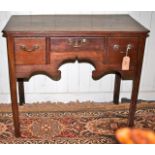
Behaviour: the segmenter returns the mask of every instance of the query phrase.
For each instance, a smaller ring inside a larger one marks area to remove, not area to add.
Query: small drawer
[[[51,36],[51,40],[50,49],[52,52],[73,52],[78,51],[76,52],[81,51],[81,52],[88,51],[103,51],[104,49],[104,38],[102,37],[54,37],[52,38]]]
[[[135,66],[137,63],[138,47],[138,38],[136,37],[109,37],[108,40],[108,60],[110,64],[116,64],[121,66],[123,58],[126,55],[127,47],[128,49],[127,55],[130,57],[130,66]]]
[[[43,37],[23,37],[25,38],[17,37],[19,38],[15,38],[14,42],[15,48],[15,63],[19,65],[26,65],[41,64],[45,64],[46,62],[46,45],[45,38]]]

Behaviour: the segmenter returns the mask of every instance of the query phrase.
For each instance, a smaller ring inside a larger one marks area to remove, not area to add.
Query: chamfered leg
[[[140,82],[141,73],[143,58],[144,53],[145,41],[146,38],[144,37],[145,38],[140,38],[139,41],[139,47],[138,56],[137,61],[138,59],[137,66],[137,67],[135,71],[135,76],[133,80],[132,92],[131,97],[131,101],[129,111],[128,121],[128,125],[129,127],[133,127],[134,125],[134,119],[136,108],[138,95]]]
[[[18,108],[17,97],[16,79],[15,74],[15,69],[14,58],[13,43],[13,38],[10,36],[7,37],[8,42],[7,40],[8,45],[7,43],[8,51],[8,56],[9,70],[9,74],[10,86],[11,102],[13,117],[14,127],[15,131],[15,135],[16,137],[20,137],[20,129],[19,114]]]
[[[25,100],[24,87],[24,81],[25,80],[21,79],[16,80],[18,81],[18,86],[19,100],[19,104],[21,105],[25,104]]]
[[[113,102],[116,104],[119,104],[119,100],[120,90],[121,79],[121,75],[120,74],[116,74],[115,77],[114,90],[113,98]]]
[[[136,108],[137,103],[138,93],[139,87],[140,79],[136,79],[134,80],[133,81],[133,85],[132,90],[131,101],[129,111],[128,121],[128,125],[129,127],[133,127],[134,125],[134,119]]]

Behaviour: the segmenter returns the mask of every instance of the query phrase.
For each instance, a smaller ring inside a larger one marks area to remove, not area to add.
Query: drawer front
[[[46,62],[46,47],[45,38],[43,37],[26,37],[22,38],[18,37],[20,38],[15,38],[14,42],[15,46],[15,60],[16,64],[22,65],[39,64],[45,64]]]
[[[112,37],[108,38],[108,60],[110,64],[115,64],[120,65],[121,68],[123,58],[126,54],[127,48],[128,50],[127,54],[130,58],[130,66],[135,66],[137,63],[138,47],[138,38],[134,37]]]
[[[73,52],[78,51],[76,52],[80,51],[84,52],[85,51],[103,51],[104,49],[104,38],[102,37],[53,37],[55,38],[51,38],[50,50],[53,52]]]

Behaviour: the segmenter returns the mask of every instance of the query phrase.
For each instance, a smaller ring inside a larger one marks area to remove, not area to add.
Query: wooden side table
[[[10,83],[12,108],[15,131],[16,138],[20,136],[20,125],[17,98],[16,80],[19,84],[19,90],[20,103],[25,103],[23,82],[30,79],[33,75],[40,74],[44,74],[55,80],[59,80],[62,77],[59,68],[63,63],[70,62],[77,60],[80,62],[87,62],[93,65],[95,69],[92,73],[92,79],[97,80],[107,74],[113,73],[116,74],[114,92],[114,103],[118,104],[119,99],[120,85],[121,80],[133,80],[133,84],[130,108],[129,111],[128,126],[133,126],[134,122],[134,116],[136,109],[136,105],[140,80],[145,41],[149,31],[129,16],[127,15],[36,15],[30,16],[23,15],[19,16],[12,16],[3,31],[3,33],[7,40],[8,54],[9,65]]]

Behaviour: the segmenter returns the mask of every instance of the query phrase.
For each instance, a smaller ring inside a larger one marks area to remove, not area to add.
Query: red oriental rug
[[[93,144],[97,143],[104,144],[108,144],[117,143],[114,133],[118,128],[126,126],[128,113],[129,104],[125,104],[115,105],[109,103],[105,104],[101,103],[93,103],[88,102],[84,103],[74,103],[64,104],[60,103],[54,104],[49,103],[33,104],[25,104],[24,106],[20,106],[20,116],[21,134],[21,138],[16,138],[14,135],[14,130],[13,126],[11,109],[10,105],[2,104],[0,106],[0,143],[25,143],[30,144],[34,143],[39,144],[39,143],[44,144],[50,143],[55,144],[70,144],[74,143],[78,144],[83,143]],[[148,128],[155,131],[155,102],[149,103],[145,103],[139,103],[136,114],[135,123],[135,127],[142,128]]]

